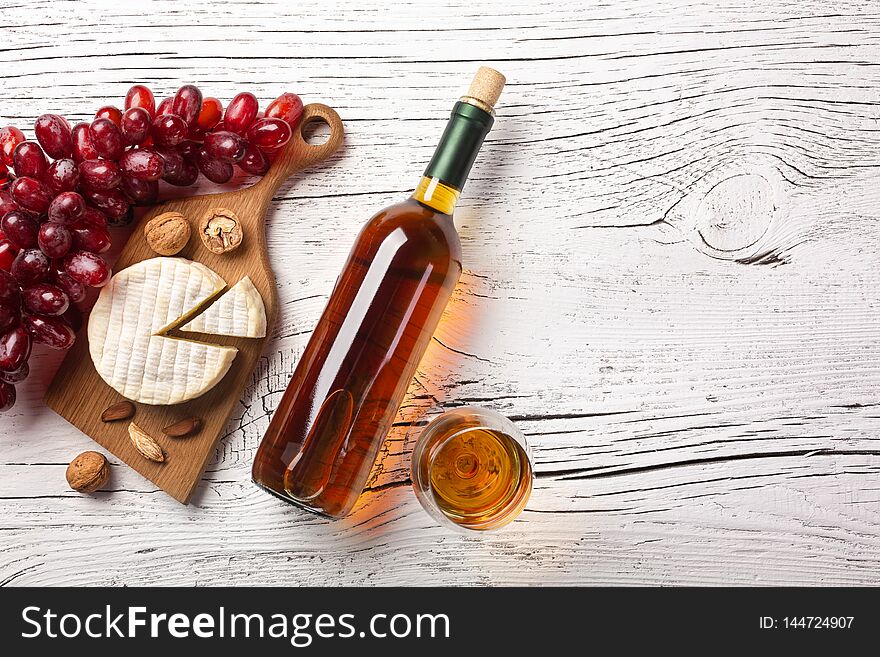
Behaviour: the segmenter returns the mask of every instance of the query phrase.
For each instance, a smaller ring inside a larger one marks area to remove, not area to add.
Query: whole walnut
[[[76,457],[69,465],[66,471],[66,477],[71,489],[81,492],[90,493],[97,490],[106,483],[109,477],[109,465],[106,459],[102,454],[92,451],[86,451]]]
[[[150,220],[144,227],[144,234],[149,247],[159,255],[168,256],[175,255],[185,247],[189,241],[191,233],[190,223],[183,215],[177,212],[166,212]]]

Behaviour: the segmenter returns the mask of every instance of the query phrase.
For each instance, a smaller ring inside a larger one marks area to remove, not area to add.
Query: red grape
[[[129,209],[130,203],[119,189],[99,190],[95,190],[85,189],[84,193],[87,199],[107,216],[108,222],[112,225],[123,225],[127,223],[126,216]]]
[[[247,137],[248,141],[264,151],[273,151],[285,146],[292,136],[292,130],[290,126],[287,122],[280,119],[272,118],[263,118],[255,121],[247,131]]]
[[[110,190],[117,187],[121,181],[121,172],[118,165],[114,161],[99,159],[87,160],[79,164],[79,173],[82,185],[89,190]]]
[[[24,249],[19,252],[12,264],[11,271],[12,274],[21,286],[27,286],[45,280],[49,272],[50,263],[48,257],[41,250],[35,249]]]
[[[103,229],[107,229],[107,218],[102,212],[92,207],[87,206],[79,220],[77,226],[91,226]]]
[[[258,102],[256,98],[252,93],[241,93],[234,97],[227,107],[224,117],[224,129],[238,134],[243,135],[253,122],[257,115],[258,109]]]
[[[106,119],[112,121],[117,127],[121,125],[122,113],[119,109],[114,106],[108,106],[110,105],[99,108],[95,115],[95,119]]]
[[[44,182],[51,191],[56,194],[67,191],[73,191],[77,186],[79,179],[79,172],[76,164],[72,159],[66,158],[57,160],[50,165],[43,179]]]
[[[101,287],[109,281],[111,276],[111,269],[100,256],[84,251],[76,251],[66,257],[64,261],[65,273],[75,280],[89,287]]]
[[[126,110],[122,118],[121,127],[122,135],[127,145],[135,145],[143,143],[149,135],[152,122],[152,118],[146,109],[138,107],[134,107]]]
[[[34,341],[54,349],[61,350],[69,349],[75,341],[75,334],[72,328],[62,319],[58,317],[28,314],[23,316],[23,324],[32,337]]]
[[[15,202],[12,197],[8,192],[0,190],[0,216],[4,215],[8,212],[18,209],[18,205]]]
[[[171,112],[179,116],[185,121],[188,126],[194,125],[200,113],[202,102],[202,96],[201,92],[196,86],[189,84],[181,87],[175,95],[172,103]]]
[[[26,309],[36,314],[57,316],[66,312],[69,306],[69,300],[66,294],[60,287],[47,283],[41,283],[24,288],[22,291],[23,302]]]
[[[174,114],[164,114],[156,117],[152,123],[151,134],[156,144],[160,146],[175,146],[182,142],[187,134],[187,125],[182,118]]]
[[[93,226],[77,226],[72,229],[73,237],[73,248],[98,254],[106,252],[111,247],[111,237],[106,229]]]
[[[89,133],[96,151],[100,157],[111,160],[118,160],[122,155],[124,151],[124,143],[121,131],[117,123],[108,118],[97,118],[92,123],[89,129]]]
[[[154,181],[160,179],[164,172],[164,159],[157,153],[148,149],[139,149],[126,152],[120,160],[119,165],[123,172],[131,177],[143,180]]]
[[[0,303],[0,333],[2,333],[18,323],[20,316],[20,312],[18,308],[6,304]]]
[[[131,176],[124,173],[121,187],[124,194],[134,205],[147,205],[155,203],[158,197],[159,188],[157,181],[149,180],[142,180]]]
[[[14,163],[13,154],[17,146],[26,139],[21,130],[13,126],[8,126],[0,129],[0,157],[6,166],[12,167]]]
[[[280,96],[267,107],[265,115],[268,118],[277,118],[286,121],[294,129],[301,119],[303,109],[303,104],[299,96],[293,93],[286,92]]]
[[[212,182],[220,184],[228,182],[232,177],[234,173],[232,165],[213,158],[203,148],[198,153],[198,167],[206,178]]]
[[[4,371],[0,370],[0,380],[10,384],[16,384],[25,380],[29,374],[29,367],[27,362],[24,362],[17,370],[9,371]]]
[[[257,147],[252,144],[247,144],[244,156],[237,164],[246,173],[259,176],[265,175],[269,169],[269,162],[265,155]]]
[[[21,208],[40,214],[46,212],[51,201],[51,196],[47,188],[40,182],[36,179],[31,177],[20,177],[13,182],[10,189],[14,200]]]
[[[198,129],[196,125],[192,127],[190,127],[187,133],[187,139],[196,142],[200,144],[203,143],[207,132]]]
[[[10,269],[15,257],[16,257],[17,251],[15,247],[9,242],[0,242],[0,273],[5,273]]]
[[[154,116],[156,117],[172,113],[171,109],[173,102],[173,97],[168,97],[163,100],[159,105],[156,111]]]
[[[69,157],[72,153],[73,144],[72,140],[71,129],[68,123],[63,117],[53,114],[44,114],[36,119],[34,130],[38,141],[48,156],[54,159]]]
[[[198,157],[198,151],[201,149],[201,145],[192,140],[185,140],[177,146],[177,150],[185,159],[196,162]]]
[[[205,139],[204,146],[205,150],[212,158],[217,159],[223,162],[232,163],[239,161],[245,156],[246,142],[238,134],[228,131],[220,131],[208,134]]]
[[[179,169],[170,172],[166,163],[166,172],[164,178],[165,181],[172,185],[182,187],[188,186],[193,184],[198,180],[199,170],[195,163],[181,157]]]
[[[16,399],[16,391],[14,386],[9,383],[4,381],[0,381],[0,412],[3,412],[7,411],[14,406]]]
[[[38,243],[41,251],[47,256],[51,258],[60,258],[65,256],[72,248],[73,238],[71,231],[68,227],[59,223],[49,221],[42,224],[39,229],[38,236]]]
[[[51,203],[48,210],[48,215],[49,221],[67,225],[76,223],[81,217],[85,210],[85,202],[82,196],[75,192],[63,192],[56,197]]]
[[[150,89],[143,85],[134,85],[128,90],[125,101],[125,109],[138,108],[142,108],[146,110],[151,118],[155,113],[156,108],[154,95]]]
[[[8,330],[0,336],[0,370],[11,372],[19,369],[28,359],[30,355],[31,345],[30,337],[24,327],[17,326]]]
[[[223,107],[221,103],[218,99],[211,97],[205,97],[202,102],[202,106],[197,119],[196,125],[199,130],[206,132],[214,128],[221,120],[223,111]]]
[[[72,278],[62,271],[55,271],[55,282],[67,295],[71,302],[76,303],[82,302],[86,297],[86,287],[82,284]]]
[[[14,164],[13,164],[16,175],[20,177],[25,176],[33,178],[40,179],[44,176],[48,167],[48,161],[40,145],[35,142],[25,141],[19,144],[16,148],[13,156]]]
[[[37,221],[25,212],[18,210],[14,210],[4,215],[0,221],[0,228],[8,241],[18,248],[34,248],[37,244],[37,234],[39,227]]]
[[[183,157],[176,148],[158,146],[151,149],[155,152],[163,159],[163,178],[170,174],[172,177],[179,174],[180,170],[182,169]]]
[[[42,281],[46,278],[49,272],[49,260],[43,252],[37,249],[24,249],[19,252],[12,264],[11,271],[16,280],[21,286],[25,286]]]
[[[0,270],[0,303],[18,308],[20,304],[20,294],[19,285],[11,274],[4,270]]]
[[[90,132],[90,125],[86,123],[79,123],[72,129],[73,149],[73,157],[75,162],[79,163],[86,160],[98,159],[98,152],[93,143]]]

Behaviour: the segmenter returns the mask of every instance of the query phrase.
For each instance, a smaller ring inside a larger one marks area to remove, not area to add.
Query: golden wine
[[[463,407],[443,414],[433,421],[421,435],[413,453],[412,474],[414,487],[421,502],[438,519],[447,520],[464,529],[486,530],[499,528],[511,522],[525,507],[532,490],[533,470],[524,437],[507,419],[486,409]]]
[[[452,521],[465,527],[482,528],[497,528],[510,521],[521,511],[531,492],[532,479],[528,459],[521,447],[506,434],[490,430],[477,429],[461,433],[442,446],[435,457],[430,476],[431,487],[439,509]]]

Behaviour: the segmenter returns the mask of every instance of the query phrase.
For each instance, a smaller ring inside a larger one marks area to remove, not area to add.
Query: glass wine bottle
[[[253,481],[268,491],[307,510],[333,517],[342,517],[351,510],[367,482],[370,471],[461,272],[460,242],[452,220],[453,210],[479,150],[494,121],[494,105],[506,80],[498,71],[481,66],[468,93],[457,102],[437,149],[411,198],[378,212],[362,229],[334,289],[257,451],[252,470]]]

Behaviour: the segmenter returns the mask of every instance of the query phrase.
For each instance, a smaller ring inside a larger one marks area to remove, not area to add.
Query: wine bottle
[[[411,198],[380,211],[362,228],[324,311],[299,362],[255,456],[252,472],[254,482],[281,498],[316,513],[339,518],[349,513],[365,486],[375,460],[461,272],[460,242],[452,220],[453,210],[479,150],[494,121],[494,107],[505,81],[503,74],[481,66],[467,94],[456,103],[436,151]]]

